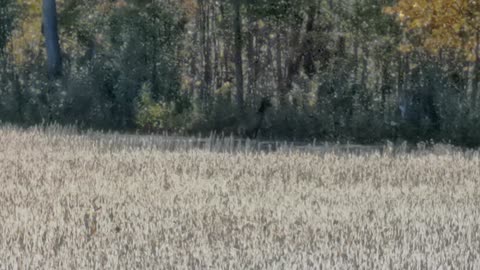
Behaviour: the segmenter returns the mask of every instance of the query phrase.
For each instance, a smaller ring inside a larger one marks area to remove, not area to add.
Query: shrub
[[[136,117],[135,123],[140,130],[144,132],[155,133],[168,132],[183,133],[189,126],[189,118],[190,113],[188,100],[180,99],[175,102],[166,102],[160,101],[158,102],[154,100],[150,91],[145,90],[145,85],[138,99]]]

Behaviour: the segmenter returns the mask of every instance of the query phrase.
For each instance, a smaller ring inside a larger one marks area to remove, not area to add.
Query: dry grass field
[[[195,147],[191,140],[185,139],[173,142],[161,137],[88,133],[82,134],[59,128],[21,130],[4,126],[0,132],[0,269],[480,269],[480,154],[474,151],[463,152],[447,146],[438,146],[428,150],[409,152],[387,149],[356,154],[338,151],[306,151],[287,147],[268,153],[235,148],[228,139]]]

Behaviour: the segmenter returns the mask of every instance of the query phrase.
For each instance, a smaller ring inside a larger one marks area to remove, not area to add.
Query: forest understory
[[[162,134],[194,135],[216,133],[254,139],[356,142],[367,144],[406,140],[414,144],[423,140],[472,147],[480,146],[480,109],[477,101],[480,77],[479,37],[480,7],[475,1],[446,1],[370,0],[224,0],[134,0],[94,1],[50,0],[36,1],[0,0],[0,121],[28,127],[43,124],[76,125],[83,129],[108,130]]]

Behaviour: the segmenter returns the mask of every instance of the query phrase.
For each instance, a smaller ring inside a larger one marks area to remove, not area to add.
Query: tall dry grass
[[[194,139],[183,139],[172,142],[173,138],[108,135],[96,133],[78,134],[72,130],[59,128],[22,130],[4,126],[0,132],[0,269],[480,269],[480,155],[477,151],[464,152],[445,146],[414,152],[389,150],[360,153],[319,151],[297,151],[293,147],[270,153],[251,151],[229,139],[193,144]]]

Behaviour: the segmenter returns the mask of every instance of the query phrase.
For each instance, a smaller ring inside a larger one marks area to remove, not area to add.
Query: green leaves
[[[17,14],[17,6],[15,0],[0,0],[0,54],[6,45],[14,25],[14,21]]]
[[[252,14],[259,18],[264,19],[274,20],[278,22],[287,21],[294,21],[299,19],[302,15],[301,13],[304,0],[246,0],[245,2]]]

